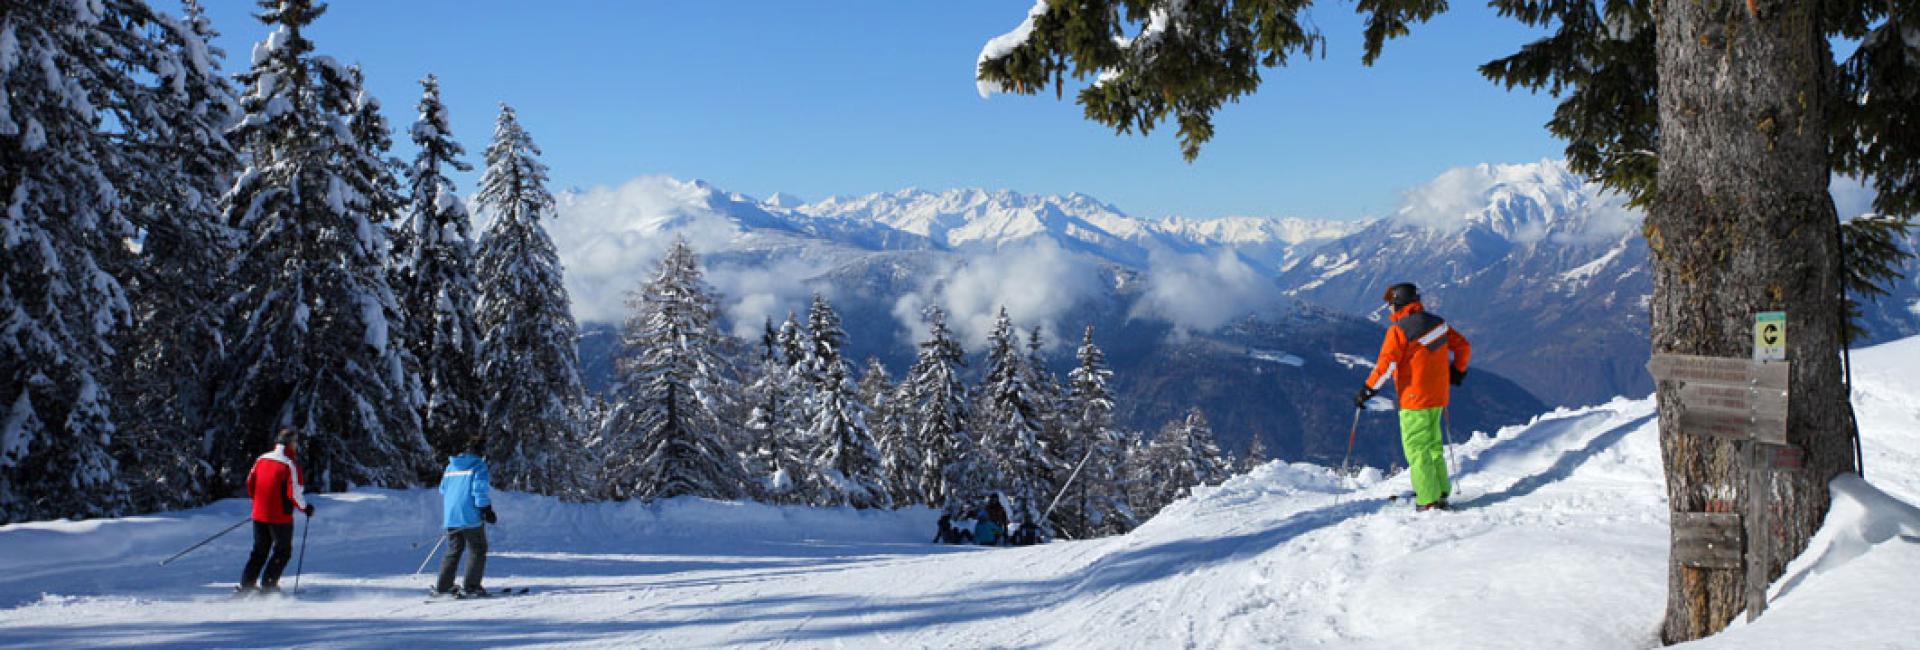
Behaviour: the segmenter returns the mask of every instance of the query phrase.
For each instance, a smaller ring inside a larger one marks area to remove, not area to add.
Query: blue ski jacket
[[[477,455],[467,453],[451,457],[440,484],[439,489],[443,497],[444,525],[448,530],[480,527],[484,524],[479,509],[491,506],[489,494],[490,473],[486,461]]]

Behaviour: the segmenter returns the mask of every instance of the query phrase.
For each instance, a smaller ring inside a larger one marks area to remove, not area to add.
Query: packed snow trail
[[[875,513],[677,500],[661,504],[569,504],[521,494],[499,494],[488,585],[533,587],[531,596],[457,603],[422,603],[428,577],[411,575],[439,535],[436,492],[371,490],[319,497],[301,598],[226,601],[248,543],[242,530],[162,569],[159,560],[246,515],[245,503],[233,500],[185,513],[95,521],[0,526],[0,645],[393,647],[411,644],[642,647],[1041,647],[1635,648],[1655,646],[1665,597],[1667,517],[1651,400],[1619,400],[1599,407],[1558,411],[1493,435],[1456,436],[1456,513],[1422,513],[1389,497],[1407,489],[1405,477],[1338,479],[1322,467],[1272,463],[1179,502],[1128,536],[1025,548],[991,549],[930,545],[934,511]],[[1919,390],[1920,338],[1856,353],[1859,411],[1866,433],[1868,481],[1837,482],[1834,517],[1780,583],[1767,617],[1702,643],[1709,647],[1901,646],[1920,635],[1920,624],[1897,610],[1920,596],[1920,516],[1910,505],[1920,493],[1920,410],[1909,398]]]

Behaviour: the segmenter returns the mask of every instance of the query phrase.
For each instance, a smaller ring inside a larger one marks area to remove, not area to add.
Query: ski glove
[[[308,503],[303,510],[304,514],[309,518],[313,516],[315,511],[314,504]]]
[[[1451,385],[1458,386],[1462,384],[1467,372],[1468,371],[1449,366],[1450,380]]]
[[[488,524],[497,524],[497,516],[491,507],[491,505],[480,509],[483,520]]]
[[[1364,409],[1368,401],[1377,394],[1378,391],[1372,388],[1364,388],[1355,396],[1354,403],[1357,408]]]

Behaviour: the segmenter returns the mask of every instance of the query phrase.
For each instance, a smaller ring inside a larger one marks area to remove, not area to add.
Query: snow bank
[[[1920,637],[1920,624],[1913,621],[1912,604],[1920,594],[1912,579],[1920,573],[1920,509],[1891,496],[1856,476],[1843,475],[1832,482],[1833,504],[1825,523],[1810,542],[1807,551],[1793,561],[1770,590],[1768,611],[1750,625],[1742,619],[1723,633],[1688,647],[1742,649],[1836,647],[1861,648],[1911,648]]]

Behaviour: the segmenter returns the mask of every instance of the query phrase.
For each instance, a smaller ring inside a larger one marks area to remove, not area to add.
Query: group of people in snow
[[[972,544],[994,546],[1024,546],[1038,544],[1046,541],[1039,532],[1039,527],[1025,520],[1015,527],[1010,520],[1005,495],[997,492],[988,496],[980,506],[975,509],[971,527],[966,525],[966,520],[956,520],[951,513],[943,513],[937,523],[935,543],[952,544]]]
[[[281,575],[293,552],[293,513],[300,512],[311,518],[316,508],[303,497],[303,476],[296,460],[302,443],[300,431],[289,426],[277,432],[275,449],[258,457],[246,481],[247,494],[251,500],[254,543],[237,588],[237,595],[278,594]],[[490,500],[490,472],[484,457],[486,438],[477,435],[468,440],[465,452],[451,457],[440,484],[447,553],[443,557],[431,595],[468,598],[489,596],[483,584],[488,546],[485,526],[499,521]],[[456,587],[455,578],[464,555],[467,562],[463,581]]]
[[[1425,310],[1415,284],[1399,283],[1388,288],[1382,298],[1393,322],[1386,334],[1375,366],[1354,401],[1360,410],[1392,380],[1397,393],[1402,441],[1418,511],[1450,509],[1451,488],[1440,423],[1450,398],[1450,387],[1463,383],[1472,349],[1467,339],[1438,316]],[[280,592],[279,580],[293,553],[293,513],[300,512],[311,518],[316,508],[304,498],[302,473],[296,461],[301,445],[301,432],[290,427],[277,432],[275,449],[258,457],[245,483],[251,501],[254,543],[237,588],[239,595]],[[432,592],[433,596],[487,597],[483,582],[488,546],[485,526],[499,521],[491,505],[488,466],[484,458],[486,438],[477,436],[469,440],[465,452],[450,458],[440,485],[447,548]],[[976,509],[971,529],[947,513],[939,517],[935,543],[1024,546],[1041,542],[1031,521],[1012,526],[1004,496],[995,492]],[[467,561],[464,579],[456,587],[455,578],[463,556]]]

